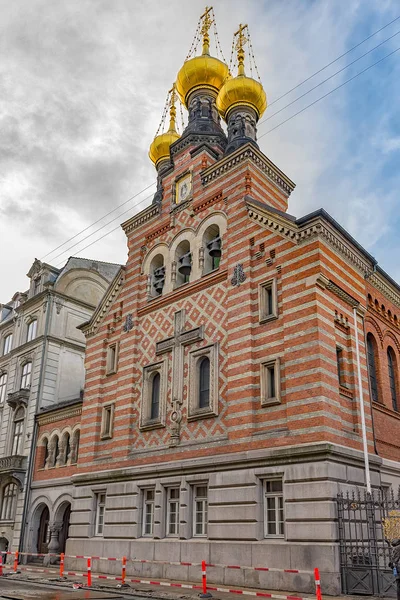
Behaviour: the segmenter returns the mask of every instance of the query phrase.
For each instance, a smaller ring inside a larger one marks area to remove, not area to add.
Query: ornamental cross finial
[[[234,37],[237,37],[236,43],[235,47],[237,51],[238,63],[238,75],[245,75],[244,68],[244,57],[245,59],[244,48],[245,44],[247,43],[249,38],[244,34],[244,31],[249,28],[247,24],[244,25],[240,24],[237,32],[235,32]]]
[[[169,113],[170,115],[170,120],[169,131],[175,131],[176,129],[176,105],[175,107],[176,99],[176,93],[175,82],[172,87],[169,91],[170,97],[170,103],[169,101],[170,107]]]
[[[210,14],[212,14],[213,8],[206,6],[205,11],[200,18],[202,21],[202,26],[200,32],[203,37],[203,48],[202,55],[209,55],[209,44],[210,40],[209,35],[209,30],[214,21]]]

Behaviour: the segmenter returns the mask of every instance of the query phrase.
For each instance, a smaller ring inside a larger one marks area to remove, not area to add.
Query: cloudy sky
[[[35,256],[60,267],[71,254],[124,264],[126,257],[125,235],[117,225],[149,203],[153,188],[136,195],[155,181],[155,170],[146,155],[162,113],[165,96],[187,54],[204,1],[175,0],[0,0],[0,260],[0,301],[6,302],[15,291],[27,288],[26,274]],[[229,58],[232,35],[241,21],[249,24],[258,66],[270,105],[259,128],[261,150],[298,184],[291,197],[289,211],[297,217],[323,206],[378,259],[381,266],[393,277],[400,281],[400,109],[400,50],[282,125],[287,119],[350,78],[400,47],[400,18],[295,90],[280,98],[298,84],[400,15],[399,0],[214,0],[214,7],[223,51]],[[379,44],[380,46],[300,99],[295,100]],[[84,248],[112,229],[117,229],[90,247]]]

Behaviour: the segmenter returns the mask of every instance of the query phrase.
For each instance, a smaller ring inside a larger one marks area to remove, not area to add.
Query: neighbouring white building
[[[85,374],[84,364],[85,338],[77,326],[89,319],[119,268],[119,265],[71,257],[61,270],[36,259],[27,275],[30,281],[29,289],[23,293],[17,292],[9,302],[0,305],[0,550],[17,550],[25,530],[28,525],[23,517],[27,512],[34,454],[31,450],[36,446],[37,430],[35,416],[39,410],[78,399],[82,396]],[[73,453],[77,456],[79,437],[75,435]]]

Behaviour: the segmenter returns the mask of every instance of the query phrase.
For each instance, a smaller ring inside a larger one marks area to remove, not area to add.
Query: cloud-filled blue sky
[[[26,274],[35,256],[59,266],[72,254],[124,264],[126,257],[126,239],[120,228],[83,252],[83,248],[148,204],[152,188],[53,253],[47,253],[155,181],[155,171],[146,154],[159,122],[167,92],[190,47],[199,15],[204,9],[203,1],[164,0],[73,0],[63,3],[50,0],[1,0],[0,48],[3,59],[0,68],[0,264],[1,270],[0,301],[7,301],[14,292],[27,288]],[[225,55],[229,57],[232,35],[240,22],[248,22],[261,78],[270,104],[259,127],[260,147],[298,185],[290,200],[289,211],[297,217],[323,206],[379,261],[379,265],[400,282],[400,168],[400,50],[280,127],[266,133],[303,108],[381,58],[400,47],[400,19],[283,98],[275,100],[322,67],[400,15],[400,4],[395,0],[284,0],[215,0],[214,6],[220,38]],[[301,99],[272,117],[277,111],[390,36],[390,40]],[[87,240],[82,239],[116,216],[116,220]]]

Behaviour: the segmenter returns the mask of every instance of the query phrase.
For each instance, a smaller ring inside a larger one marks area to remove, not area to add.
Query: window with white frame
[[[263,481],[264,489],[264,513],[265,537],[284,537],[284,515],[283,492],[283,484],[282,479],[272,479]]]
[[[2,373],[0,376],[0,404],[3,404],[5,400],[6,396],[7,378],[7,373]]]
[[[118,360],[118,341],[109,345],[107,349],[106,375],[110,375],[117,372]]]
[[[9,353],[11,351],[12,347],[13,336],[11,333],[4,338],[3,349],[3,355],[5,355]]]
[[[95,524],[95,532],[94,532],[96,536],[102,536],[104,531],[104,520],[105,514],[106,496],[106,492],[98,492],[95,496],[96,503]]]
[[[16,411],[14,416],[13,425],[13,431],[12,442],[11,455],[21,455],[22,451],[25,411],[23,407],[19,407]]]
[[[190,420],[218,415],[218,343],[189,352],[189,402],[188,419]]]
[[[155,494],[155,488],[143,490],[143,536],[152,536],[154,529],[154,516]]]
[[[14,518],[16,498],[17,498],[17,485],[14,483],[10,483],[4,487],[2,497],[1,511],[0,520],[11,520]]]
[[[36,338],[37,332],[37,320],[35,319],[29,323],[27,333],[27,342],[31,341]]]
[[[276,279],[271,279],[259,285],[259,318],[260,322],[265,322],[278,317],[277,287]]]
[[[21,380],[21,384],[20,389],[29,389],[30,387],[31,382],[32,362],[29,361],[24,364],[22,368]]]
[[[208,492],[207,485],[203,484],[204,485],[198,485],[194,487],[193,510],[193,536],[207,536],[208,522]]]
[[[261,406],[267,406],[281,403],[280,390],[280,362],[278,358],[273,359],[260,365],[260,384]]]
[[[180,488],[167,488],[167,536],[178,536],[179,532],[179,518],[180,496]]]
[[[113,430],[114,408],[114,404],[103,406],[102,413],[101,439],[107,439],[112,437]]]
[[[166,413],[167,379],[167,360],[162,361],[143,367],[143,375],[142,398],[140,410],[140,429],[146,429],[165,427]]]

